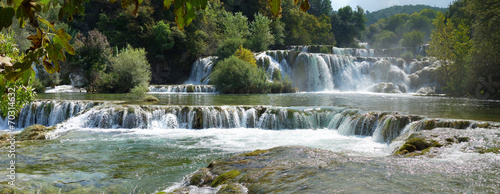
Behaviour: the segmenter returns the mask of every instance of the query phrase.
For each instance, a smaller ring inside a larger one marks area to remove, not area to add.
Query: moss
[[[206,185],[214,181],[214,177],[211,173],[208,168],[203,168],[199,170],[192,175],[190,181],[190,185],[201,186]]]
[[[456,139],[457,139],[459,143],[465,142],[469,142],[469,137],[456,137]]]
[[[476,148],[477,152],[481,154],[490,153],[500,154],[500,147],[492,147],[488,148],[478,147],[480,148]]]
[[[268,150],[262,150],[258,149],[252,152],[249,152],[244,154],[238,155],[241,156],[257,156],[261,154],[264,154],[270,151]]]
[[[193,93],[194,91],[195,86],[193,85],[188,85],[186,89],[187,92],[189,93]]]
[[[226,183],[226,182],[231,180],[235,178],[236,177],[241,174],[241,172],[237,170],[232,170],[230,171],[229,171],[220,175],[212,182],[211,187],[217,187],[218,185]]]
[[[20,141],[31,140],[46,140],[45,133],[51,130],[55,128],[52,128],[54,127],[48,128],[45,126],[36,124],[25,128],[23,131],[16,136],[16,140]]]
[[[168,194],[166,192],[162,191],[158,192],[155,194]]]
[[[150,95],[148,96],[144,99],[144,101],[151,102],[155,101],[159,101],[159,99],[153,96]]]
[[[437,121],[435,120],[425,120],[427,121],[423,121],[422,126],[422,130],[431,130],[435,128],[436,128],[437,124]]]
[[[477,127],[480,128],[486,128],[490,127],[490,123],[484,122],[486,123],[477,123]]]
[[[245,191],[244,187],[242,185],[234,183],[233,183],[226,185],[222,186],[220,190],[216,193],[219,194],[227,194],[240,193],[244,193]]]

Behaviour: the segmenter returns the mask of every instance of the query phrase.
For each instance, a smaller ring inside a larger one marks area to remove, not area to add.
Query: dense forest
[[[447,8],[431,7],[433,6],[425,5],[418,4],[416,5],[403,5],[401,6],[397,5],[386,8],[376,11],[371,12],[367,11],[365,15],[367,19],[366,25],[370,25],[376,23],[378,20],[391,17],[392,16],[398,14],[406,14],[410,15],[416,12],[420,12],[425,9],[435,10],[433,11],[445,13],[447,10]]]
[[[291,45],[330,45],[340,47],[360,47],[358,42],[367,42],[371,48],[417,47],[429,43],[428,54],[442,61],[439,70],[444,93],[456,96],[473,96],[477,93],[483,94],[487,89],[477,90],[477,85],[486,81],[498,81],[499,77],[491,72],[499,72],[500,41],[499,24],[500,6],[498,1],[457,0],[446,10],[419,5],[415,6],[397,6],[366,14],[362,7],[353,8],[349,6],[333,11],[330,0],[309,0],[309,8],[305,13],[303,5],[292,0],[283,0],[280,13],[276,16],[267,0],[252,1],[230,0],[210,0],[204,9],[199,9],[187,24],[180,26],[178,16],[173,9],[164,9],[164,2],[145,0],[137,7],[121,8],[120,4],[97,0],[91,0],[83,4],[84,11],[70,17],[61,17],[61,4],[41,12],[38,20],[30,18],[15,19],[10,27],[3,29],[0,37],[2,54],[8,57],[11,64],[35,56],[37,34],[44,37],[39,29],[54,29],[53,40],[41,40],[48,53],[45,57],[36,59],[37,78],[14,81],[1,77],[3,92],[9,87],[25,85],[18,95],[24,98],[19,103],[33,100],[34,94],[23,94],[32,88],[41,93],[45,87],[63,84],[69,84],[85,88],[90,92],[115,93],[144,93],[149,84],[179,84],[188,78],[193,62],[200,57],[217,56],[219,68],[213,73],[222,79],[213,78],[212,84],[218,85],[224,93],[261,93],[294,91],[289,80],[275,80],[271,83],[264,81],[270,77],[255,65],[253,54],[270,49],[283,49]],[[242,79],[238,86],[224,86],[229,75]],[[421,58],[409,52],[401,56],[408,59]],[[10,14],[8,7],[2,8],[2,14]],[[52,56],[58,56],[54,61],[46,60]],[[499,98],[500,90],[495,95],[487,97]],[[2,27],[10,22],[2,20]],[[40,26],[33,29],[34,22]],[[29,19],[31,25],[24,24]],[[70,44],[63,44],[66,39]],[[70,55],[65,55],[63,49]]]

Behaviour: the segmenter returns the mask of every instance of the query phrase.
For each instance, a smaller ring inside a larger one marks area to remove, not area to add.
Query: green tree
[[[234,38],[243,39],[247,38],[250,34],[248,23],[248,18],[245,16],[240,12],[234,13],[234,14],[230,12],[224,12],[224,15],[222,19],[221,17],[223,27],[224,37],[225,39]]]
[[[493,81],[500,82],[500,77],[498,73],[500,70],[500,24],[500,1],[486,0],[482,1],[476,0],[469,0],[470,3],[467,8],[470,12],[469,14],[474,16],[474,20],[472,36],[473,43],[472,46],[472,54],[471,54],[473,63],[471,63],[472,68],[471,73],[473,78],[470,82],[471,90],[474,90],[478,83],[479,77],[487,78],[490,76],[494,77]],[[495,98],[500,98],[500,91],[497,91]],[[466,15],[466,18],[471,17]]]
[[[364,15],[364,10],[358,5],[355,12],[350,6],[345,6],[347,7],[340,8],[337,13],[332,15],[331,24],[332,22],[332,30],[335,35],[335,39],[339,47],[358,47],[354,40],[356,38],[361,38],[361,33],[365,28],[366,19]]]
[[[143,87],[148,86],[151,79],[151,75],[150,66],[146,58],[146,53],[144,49],[138,49],[131,47],[129,44],[125,49],[121,50],[117,55],[111,58],[110,68],[109,73],[104,74],[98,84],[97,89],[99,92],[116,93],[127,93],[131,91],[134,87]]]
[[[0,74],[0,105],[1,117],[5,118],[9,115],[16,116],[18,115],[24,105],[28,104],[34,100],[37,94],[33,91],[32,84],[34,80],[34,76],[30,76],[30,78],[24,78],[28,80],[27,86],[22,85],[24,80],[20,80],[14,81],[6,80],[3,75]],[[6,69],[12,68],[10,62],[16,62],[23,59],[23,54],[19,52],[19,51],[12,35],[0,33],[0,66]]]
[[[234,54],[236,57],[251,64],[252,66],[257,67],[256,62],[256,60],[253,53],[249,50],[242,47],[244,46],[240,46],[239,48]]]
[[[332,14],[333,9],[331,5],[331,1],[329,0],[311,0],[309,1],[310,5],[310,9],[307,11],[308,13],[319,17],[319,16],[324,15],[330,16],[331,12]]]
[[[277,47],[283,46],[285,42],[284,37],[285,39],[285,24],[278,18],[277,18],[271,22],[271,31],[273,35],[274,39],[274,45]]]
[[[241,94],[244,93],[267,93],[268,91],[266,76],[265,72],[261,69],[254,66],[249,63],[238,58],[234,56],[232,56],[219,62],[215,68],[211,75],[210,84],[215,85],[220,92],[223,93]]]
[[[423,44],[423,33],[419,31],[414,30],[414,31],[403,34],[403,39],[401,39],[401,45],[404,47],[409,47],[414,48]]]
[[[471,45],[470,37],[468,35],[469,31],[469,27],[464,24],[458,24],[458,27],[454,27],[454,23],[448,19],[445,18],[443,14],[439,12],[433,23],[436,29],[432,31],[430,45],[428,52],[430,55],[435,57],[439,60],[441,60],[441,65],[439,69],[442,84],[444,85],[443,90],[447,93],[453,95],[464,95],[466,83],[466,79],[464,79],[464,75],[466,75],[467,67],[467,57],[470,51]]]
[[[270,25],[272,21],[270,19],[263,15],[259,13],[258,13],[254,16],[255,20],[250,24],[250,30],[251,34],[250,39],[250,43],[251,47],[250,48],[257,52],[263,51],[267,50],[268,46],[274,44],[274,38],[272,34],[271,33]]]

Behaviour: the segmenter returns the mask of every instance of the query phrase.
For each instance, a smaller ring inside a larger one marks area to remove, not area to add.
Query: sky
[[[367,10],[371,12],[375,11],[395,5],[400,5],[421,4],[439,7],[448,7],[448,5],[454,0],[331,0],[333,9],[337,10],[342,7],[349,5],[353,8],[354,8],[358,5],[360,5],[365,11]]]

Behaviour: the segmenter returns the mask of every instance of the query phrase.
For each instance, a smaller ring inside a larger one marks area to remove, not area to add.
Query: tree
[[[401,40],[401,44],[403,47],[407,47],[414,48],[423,44],[423,33],[419,31],[414,30],[414,31],[407,33],[403,34],[403,39]]]
[[[337,14],[333,14],[331,19],[332,25],[332,30],[335,35],[335,39],[337,42],[339,47],[358,47],[353,38],[360,38],[362,32],[365,28],[366,19],[364,15],[364,10],[358,5],[355,12],[350,6],[347,6],[339,9]]]
[[[150,64],[148,62],[146,58],[146,53],[144,49],[138,49],[131,47],[129,44],[125,49],[121,50],[119,54],[111,58],[110,68],[109,73],[104,74],[98,84],[97,90],[101,92],[112,93],[127,93],[131,91],[134,87],[144,87],[148,85],[151,78]]]
[[[319,16],[323,15],[330,16],[331,12],[332,14],[333,9],[331,5],[331,1],[329,0],[310,0],[310,9],[307,11],[308,13],[319,17]]]
[[[225,39],[234,38],[238,38],[243,39],[248,37],[246,36],[250,35],[250,33],[248,23],[248,18],[245,16],[240,12],[234,13],[234,14],[230,12],[224,12],[223,18],[221,18],[222,22],[223,30]]]
[[[458,27],[454,27],[454,23],[445,17],[440,11],[434,21],[435,30],[432,31],[430,44],[428,54],[435,57],[439,60],[441,60],[441,66],[438,68],[441,75],[444,92],[454,95],[463,95],[465,90],[466,79],[464,79],[464,75],[466,75],[467,65],[466,57],[468,56],[471,46],[470,38],[468,35],[469,31],[469,27],[462,23],[458,24]]]
[[[254,16],[255,20],[250,24],[250,30],[251,34],[250,39],[250,44],[252,49],[257,52],[263,51],[267,50],[268,46],[274,44],[274,38],[272,34],[271,33],[270,25],[272,21],[270,19],[263,15],[259,13],[258,13]]]

